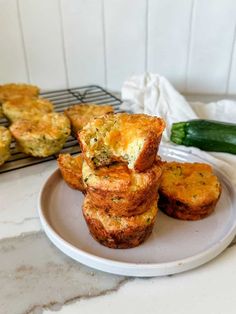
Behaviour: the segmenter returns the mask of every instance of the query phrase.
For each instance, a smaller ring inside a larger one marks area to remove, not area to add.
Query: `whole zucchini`
[[[177,144],[188,146],[194,146],[207,151],[224,152],[236,154],[236,124],[215,121],[207,120],[202,120],[191,120],[184,122],[180,122],[172,124],[171,133],[171,141]]]

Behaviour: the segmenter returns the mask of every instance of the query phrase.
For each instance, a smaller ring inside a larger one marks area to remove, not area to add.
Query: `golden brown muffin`
[[[70,123],[68,119],[64,114],[58,113],[49,113],[40,117],[30,120],[17,120],[10,126],[10,130],[16,141],[20,151],[33,156],[38,157],[46,157],[56,153],[62,148],[67,139],[70,134]]]
[[[12,84],[8,84],[0,85],[0,103],[2,103],[16,97],[21,96],[37,97],[39,95],[39,91],[40,91],[38,87],[33,85],[25,84],[18,84],[10,83]]]
[[[135,247],[139,245],[145,241],[151,233],[156,219],[157,211],[157,200],[154,200],[150,206],[143,214],[129,217],[124,217],[112,216],[107,213],[106,210],[96,208],[91,201],[88,195],[85,198],[83,206],[83,214],[90,232],[94,239],[98,241],[102,245],[112,248],[116,248],[122,249]]]
[[[89,121],[91,118],[114,112],[113,107],[109,105],[99,105],[87,103],[85,104],[80,104],[74,105],[66,109],[64,112],[66,115],[70,120],[74,134],[77,135],[77,132],[81,130]]]
[[[11,138],[11,134],[9,130],[3,126],[0,126],[0,166],[7,160],[10,158],[10,148]]]
[[[157,191],[162,171],[162,162],[157,158],[152,167],[143,172],[136,172],[128,168],[126,164],[113,164],[110,166],[93,169],[84,161],[82,169],[84,183],[86,186],[87,192],[93,204],[100,208],[106,208],[107,212],[117,216],[131,216],[143,213],[157,197]]]
[[[119,113],[117,114],[111,114],[92,119],[83,129],[78,135],[83,154],[83,157],[91,167],[95,168],[109,165],[115,161],[119,161],[127,163],[129,168],[138,171],[144,171],[152,166],[155,159],[165,124],[161,118],[149,116],[144,114],[135,114]]]
[[[17,97],[15,98],[10,100],[3,103],[2,106],[4,115],[12,122],[13,122],[19,119],[32,119],[38,116],[38,117],[43,115],[44,114],[49,113],[53,111],[53,105],[49,100],[45,99],[36,98],[22,97]]]
[[[64,179],[67,184],[71,187],[78,190],[82,191],[83,193],[85,192],[85,188],[82,177],[82,166],[83,160],[81,155],[79,155],[75,157],[73,157],[69,154],[59,154],[59,156],[57,160],[59,168]]]
[[[10,83],[12,84],[8,84],[0,85],[0,118],[2,118],[5,116],[4,115],[1,104],[4,102],[14,98],[17,97],[21,96],[36,97],[39,95],[39,88],[36,86],[31,85],[27,84],[18,84]]]
[[[3,109],[2,110],[2,105],[0,103],[0,119],[4,118]]]
[[[212,213],[219,198],[221,193],[221,185],[217,177],[213,173],[212,167],[210,165],[201,163],[188,163],[168,162],[163,168],[163,172],[159,189],[159,208],[167,214],[172,217],[184,220],[197,220],[206,217]]]

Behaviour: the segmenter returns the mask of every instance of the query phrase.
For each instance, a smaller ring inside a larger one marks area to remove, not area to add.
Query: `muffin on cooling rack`
[[[11,135],[10,131],[5,127],[4,126],[0,126],[0,166],[7,160],[10,158],[10,151]]]
[[[157,191],[162,171],[162,162],[158,159],[156,159],[152,166],[144,172],[137,172],[128,168],[126,164],[121,164],[117,163],[112,165],[95,169],[90,168],[85,160],[82,167],[83,178],[86,189],[92,203],[96,205],[97,208],[104,208],[107,212],[117,216],[131,216],[141,214],[146,211],[150,205],[157,197]]]
[[[159,189],[159,208],[168,215],[172,217],[184,220],[197,220],[206,217],[212,213],[221,194],[221,185],[217,177],[213,173],[212,167],[210,165],[201,163],[189,163],[169,162],[164,165],[163,172]]]
[[[3,109],[2,110],[2,105],[0,103],[0,119],[4,118]]]
[[[12,83],[8,84],[0,85],[0,118],[4,117],[3,111],[1,107],[1,104],[6,101],[20,96],[37,97],[39,94],[39,88],[36,86],[31,85],[27,84],[19,84]]]
[[[157,213],[157,203],[156,199],[152,202],[143,214],[138,215],[129,217],[113,216],[107,213],[105,209],[97,208],[91,201],[90,197],[87,195],[85,198],[83,206],[83,214],[88,227],[91,234],[94,238],[96,240],[103,245],[111,248],[122,249],[135,247],[139,245],[146,240],[151,233],[156,219]]]
[[[13,122],[19,119],[31,119],[53,111],[53,105],[49,100],[45,99],[36,98],[24,97],[17,97],[15,98],[10,100],[3,103],[2,106],[4,115],[12,122]]]
[[[85,188],[82,177],[82,167],[83,159],[81,154],[77,156],[73,157],[69,154],[59,154],[59,156],[57,160],[59,168],[63,177],[63,178],[68,185],[73,188],[81,191],[85,194]]]
[[[134,169],[141,172],[151,167],[156,157],[163,130],[164,130],[165,124],[161,118],[150,116],[143,114],[135,114],[120,113],[116,114],[111,114],[92,119],[82,130],[78,135],[78,138],[83,152],[83,156],[91,168],[95,168],[108,165],[116,161],[125,162],[130,169]]]
[[[84,103],[86,104],[77,104],[70,107],[65,110],[64,112],[66,115],[70,120],[72,126],[72,130],[75,135],[88,123],[90,119],[94,117],[103,115],[105,114],[114,112],[114,110],[112,106],[108,105],[99,105],[88,103]]]
[[[8,84],[0,85],[0,103],[4,102],[8,100],[19,96],[23,96],[36,97],[39,95],[39,91],[40,91],[38,87],[33,85],[25,84],[19,84],[12,83]]]
[[[22,120],[17,120],[10,126],[10,130],[12,134],[16,141],[19,150],[27,154],[37,157],[46,157],[56,153],[60,151],[67,139],[70,134],[70,123],[68,119],[64,114],[60,113],[49,113],[31,120],[26,119]]]

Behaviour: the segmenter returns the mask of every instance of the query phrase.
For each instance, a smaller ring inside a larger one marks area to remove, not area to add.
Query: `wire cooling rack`
[[[101,87],[96,85],[89,85],[91,86],[86,86],[60,90],[45,92],[43,92],[39,95],[43,98],[49,99],[54,105],[55,112],[63,112],[67,108],[75,104],[84,103],[108,104],[113,106],[115,112],[120,112],[120,108],[121,100]],[[0,168],[0,173],[18,169],[33,165],[52,160],[57,158],[58,154],[53,155],[45,158],[38,158],[30,157],[18,151],[17,150],[13,141],[11,144],[11,158],[7,161]],[[76,137],[70,136],[64,146],[60,153],[69,153],[73,154],[81,152]],[[6,119],[0,119],[0,125],[8,126],[8,123]]]

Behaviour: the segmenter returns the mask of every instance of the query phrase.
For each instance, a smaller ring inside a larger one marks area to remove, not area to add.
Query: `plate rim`
[[[68,242],[56,232],[49,222],[44,212],[42,204],[42,200],[44,192],[47,186],[54,177],[60,175],[60,170],[56,169],[48,176],[42,185],[39,193],[37,205],[38,213],[42,227],[48,237],[55,246],[61,251],[75,260],[85,265],[99,270],[118,275],[141,277],[163,276],[183,272],[195,268],[204,264],[215,258],[218,255],[227,247],[236,235],[236,214],[234,220],[231,224],[230,227],[221,239],[216,243],[200,253],[181,259],[169,262],[151,263],[142,263],[124,262],[98,256],[94,254],[85,251]],[[227,189],[233,192],[233,200],[236,201],[236,193],[235,189],[226,176],[224,170],[217,169],[217,165],[212,162],[207,161],[207,159],[192,152],[187,152],[178,148],[162,145],[162,148],[173,151],[181,152],[185,154],[189,154],[211,164],[222,177]],[[232,205],[236,204],[236,203],[231,201]]]

